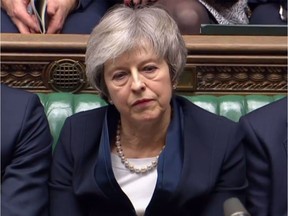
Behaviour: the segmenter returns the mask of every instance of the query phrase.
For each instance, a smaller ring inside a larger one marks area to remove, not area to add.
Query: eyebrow
[[[165,60],[163,57],[161,60],[161,57],[157,57],[153,58],[150,58],[142,60],[141,59],[140,65],[142,65],[146,64],[150,62],[159,63],[163,60]],[[115,64],[115,62],[111,64],[108,65],[113,65],[113,67],[119,67],[119,64]]]

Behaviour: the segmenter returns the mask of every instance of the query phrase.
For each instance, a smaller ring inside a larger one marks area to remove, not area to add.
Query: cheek
[[[107,81],[105,78],[105,82],[108,94],[109,99],[112,99],[114,101],[116,98],[117,100],[117,95],[119,91],[119,89],[112,85],[114,84],[110,81]]]
[[[110,92],[110,97],[112,100],[114,104],[117,108],[122,107],[127,103],[127,97],[128,99],[127,91],[124,91],[124,89],[120,88],[115,89],[115,88],[111,89],[110,88],[109,94]]]
[[[161,92],[165,91],[165,94],[167,94],[171,92],[172,92],[172,82],[170,78],[170,76],[166,76],[164,77],[163,77],[159,83],[159,87],[157,88],[161,88],[159,89],[163,91]]]
[[[166,86],[164,91],[166,92],[164,93],[167,98],[165,99],[169,101],[169,103],[168,101],[169,104],[172,96],[173,89],[172,84],[170,77],[169,75],[165,80],[165,86]],[[164,89],[163,86],[162,84],[162,88]]]
[[[172,85],[170,79],[166,79],[168,80],[162,80],[162,82],[157,83],[157,91],[155,88],[155,92],[158,96],[158,97],[163,105],[166,104],[170,104],[170,101],[172,97]],[[154,87],[156,86],[155,84]]]
[[[108,89],[108,90],[110,97],[112,100],[114,104],[118,101],[122,101],[119,99],[121,98],[119,92],[121,92],[114,89]]]

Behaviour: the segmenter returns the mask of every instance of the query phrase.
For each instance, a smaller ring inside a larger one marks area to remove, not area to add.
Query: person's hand
[[[47,6],[48,24],[47,33],[50,34],[60,33],[67,17],[77,6],[78,1],[74,0],[47,0]]]
[[[157,0],[124,0],[124,4],[128,6],[144,5],[151,4],[155,3]]]
[[[1,6],[6,12],[10,17],[12,21],[16,26],[18,28],[19,32],[25,34],[34,33],[38,33],[41,31],[40,30],[37,19],[36,19],[35,15],[30,15],[27,11],[28,4],[30,3],[30,0],[1,0]]]

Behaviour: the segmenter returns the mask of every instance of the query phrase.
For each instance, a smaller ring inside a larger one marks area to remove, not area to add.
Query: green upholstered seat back
[[[48,120],[50,127],[51,132],[54,139],[53,150],[57,141],[62,127],[66,118],[70,116],[75,113],[95,108],[100,107],[106,105],[105,101],[101,99],[98,95],[92,94],[82,94],[60,93],[50,93],[46,94],[42,93],[37,93],[44,107]]]
[[[62,127],[66,118],[71,115],[78,112],[87,110],[99,107],[106,105],[105,101],[101,99],[98,95],[94,94],[82,94],[60,93],[38,93],[39,98],[44,106],[45,110],[49,123],[50,127],[54,140],[54,148],[57,141]],[[269,96],[261,95],[249,95],[245,96],[235,95],[220,96],[204,95],[197,96],[184,96],[195,104],[213,113],[224,116],[234,121],[238,121],[241,116],[249,112],[283,97],[284,95]]]

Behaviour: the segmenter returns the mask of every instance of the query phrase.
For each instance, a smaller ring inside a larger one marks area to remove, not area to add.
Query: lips
[[[147,103],[154,100],[151,99],[143,99],[135,101],[132,105],[133,106],[139,105]]]

